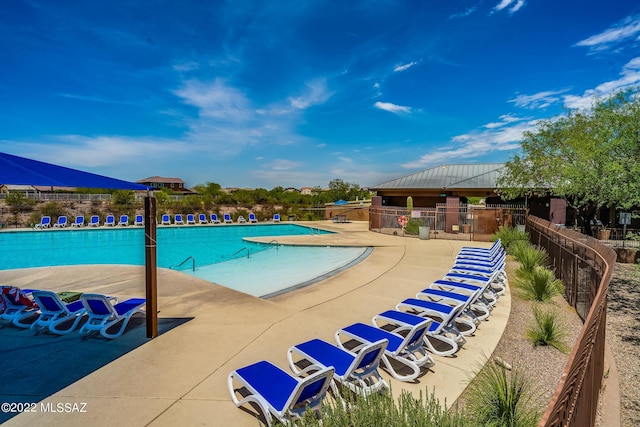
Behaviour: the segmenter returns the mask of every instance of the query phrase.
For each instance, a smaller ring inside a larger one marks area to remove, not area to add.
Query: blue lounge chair
[[[82,303],[86,311],[88,318],[87,322],[81,327],[79,331],[81,335],[87,335],[93,332],[99,332],[104,338],[113,339],[122,335],[125,330],[128,323],[135,314],[145,313],[143,308],[147,301],[142,298],[133,298],[113,305],[111,299],[103,295],[97,294],[82,294],[81,299]],[[121,325],[113,332],[108,332],[111,328],[116,326],[117,324]]]
[[[84,225],[84,216],[80,215],[78,216],[76,216],[74,221],[71,225],[73,226],[71,227],[83,227]]]
[[[385,330],[374,326],[361,323],[355,323],[336,332],[336,340],[339,346],[346,349],[345,344],[351,340],[358,343],[351,351],[357,352],[366,345],[384,339],[388,339],[388,344],[382,357],[382,362],[387,371],[396,379],[400,381],[412,381],[420,375],[421,367],[434,365],[434,361],[427,353],[423,345],[423,341],[432,319],[424,318],[421,322],[407,329],[403,335]],[[412,372],[407,374],[398,372],[389,358],[405,366]]]
[[[485,304],[493,306],[497,303],[497,295],[491,290],[487,291],[489,284],[487,283],[483,285],[477,284],[464,283],[459,281],[441,279],[433,282],[429,287],[433,289],[440,289],[448,291],[462,292],[468,294],[474,293],[478,291],[479,299]]]
[[[110,214],[106,216],[106,218],[104,224],[105,227],[111,226],[115,226],[115,216]]]
[[[250,212],[248,218],[249,216],[249,222],[252,223],[256,223],[258,222],[256,217],[254,213]]]
[[[208,224],[208,222],[205,214],[203,213],[198,214],[199,224]]]
[[[171,223],[171,218],[169,214],[163,214],[161,218],[161,224],[164,225],[170,225]]]
[[[231,215],[227,213],[226,212],[223,216],[224,223],[232,223]]]
[[[88,224],[89,227],[98,227],[100,224],[100,219],[98,215],[92,215]]]
[[[144,216],[139,214],[135,216],[134,225],[135,226],[143,226],[144,224]]]
[[[183,219],[182,214],[175,214],[174,220],[174,224],[179,225],[184,225],[184,223]]]
[[[469,272],[465,273],[451,272],[451,271],[445,275],[443,279],[446,280],[454,281],[476,285],[484,288],[483,293],[486,297],[488,293],[491,293],[493,298],[497,299],[497,294],[505,292],[505,286],[503,282],[499,280],[500,271],[496,271],[489,277],[479,274],[472,274]]]
[[[186,223],[189,225],[194,225],[196,224],[194,214],[187,214],[187,219]]]
[[[416,298],[455,306],[461,303],[465,303],[466,307],[462,314],[478,325],[480,321],[485,320],[489,317],[492,307],[478,300],[480,292],[479,290],[472,294],[457,292],[454,290],[443,290],[434,285],[434,288],[429,287],[417,293]]]
[[[217,214],[213,213],[210,216],[210,222],[214,224],[219,224],[220,222],[220,221],[217,216]]]
[[[314,339],[291,347],[288,351],[287,355],[290,367],[297,376],[304,376],[320,368],[332,366],[335,370],[331,386],[335,396],[340,396],[339,384],[344,385],[354,392],[366,395],[389,387],[378,371],[379,362],[386,348],[388,340],[383,339],[361,348],[358,353],[351,352],[319,339]],[[302,363],[307,365],[303,368],[298,367]]]
[[[468,275],[476,275],[490,279],[491,285],[490,289],[495,292],[496,297],[505,293],[506,289],[506,280],[507,278],[505,270],[505,264],[503,261],[501,264],[493,266],[470,264],[463,262],[457,262],[451,269],[449,273],[454,273]]]
[[[41,218],[41,222],[34,227],[42,229],[46,228],[49,228],[51,225],[51,220],[50,216],[44,216]]]
[[[453,335],[444,330],[445,325],[433,319],[424,338],[424,343],[429,351],[434,354],[444,357],[454,355],[459,349],[460,343],[464,343],[465,339],[461,334]],[[373,317],[373,324],[381,328],[386,328],[391,325],[393,331],[414,327],[425,319],[424,318],[413,314],[395,310],[388,310]]]
[[[68,304],[64,303],[56,293],[49,291],[39,290],[33,292],[33,297],[35,301],[39,306],[40,314],[36,320],[30,324],[30,329],[39,333],[48,329],[51,333],[61,335],[67,334],[75,330],[85,312],[85,308],[80,300]],[[71,324],[61,330],[57,326],[69,323]]]
[[[120,219],[118,223],[118,226],[128,226],[129,224],[128,219],[128,215],[122,215],[121,214]]]
[[[273,216],[273,217],[272,221],[275,222],[280,222],[280,214],[276,213]]]
[[[67,225],[67,216],[63,215],[62,215],[57,218],[57,221],[54,225],[55,228],[65,228]]]
[[[37,305],[32,298],[33,289],[21,289],[17,287],[6,285],[0,286],[0,298],[2,298],[4,303],[5,309],[0,315],[0,322],[4,324],[13,323],[17,326],[21,325],[16,323],[16,319],[21,319],[38,313],[37,309],[38,309]]]
[[[490,248],[484,248],[468,246],[465,246],[460,249],[459,253],[479,254],[484,255],[491,255],[500,252],[505,251],[501,243],[501,239],[497,239]]]
[[[262,361],[236,370],[230,373],[228,379],[228,388],[233,402],[238,407],[248,403],[255,403],[263,413],[267,425],[271,425],[274,417],[282,423],[287,424],[291,421],[301,418],[307,409],[315,411],[317,416],[320,417],[320,406],[330,384],[334,373],[334,368],[325,368],[305,378],[294,377],[278,367],[267,361]],[[242,388],[250,394],[241,394]],[[240,387],[236,388],[234,383],[238,383]],[[238,394],[243,398],[238,400]]]
[[[396,310],[413,314],[418,316],[432,319],[437,321],[443,325],[442,330],[445,332],[461,346],[466,340],[465,336],[470,335],[475,332],[476,328],[475,323],[468,321],[461,322],[465,327],[462,332],[458,327],[458,322],[466,319],[459,319],[466,306],[462,303],[453,307],[445,304],[441,304],[414,298],[408,298],[397,304]]]

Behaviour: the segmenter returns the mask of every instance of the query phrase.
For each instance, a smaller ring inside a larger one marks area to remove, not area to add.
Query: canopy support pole
[[[146,295],[146,328],[147,338],[155,338],[158,334],[157,301],[157,267],[156,244],[156,199],[153,195],[153,191],[149,191],[144,203],[145,211],[145,273]]]

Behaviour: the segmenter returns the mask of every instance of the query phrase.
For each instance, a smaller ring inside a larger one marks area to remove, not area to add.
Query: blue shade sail
[[[92,188],[120,189],[133,190],[149,190],[147,186],[78,170],[8,154],[0,152],[0,184],[15,185],[25,185]]]

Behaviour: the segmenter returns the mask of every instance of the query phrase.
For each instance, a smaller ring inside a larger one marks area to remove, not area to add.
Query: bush
[[[519,241],[524,241],[529,242],[529,234],[523,231],[502,226],[492,237],[493,242],[500,238],[503,247],[508,251],[510,247],[514,242]]]
[[[550,300],[554,297],[561,294],[564,290],[564,285],[560,280],[556,279],[553,271],[541,266],[536,266],[530,273],[516,279],[514,284],[522,290],[522,297],[526,299],[545,302]]]
[[[535,320],[535,324],[528,329],[526,335],[532,341],[534,346],[551,346],[563,352],[568,352],[568,347],[562,342],[567,334],[566,329],[558,322],[558,315],[556,311],[550,308],[542,308],[537,305],[533,307],[533,312]]]
[[[545,250],[533,246],[527,242],[521,241],[516,241],[510,247],[511,253],[520,264],[520,265],[516,271],[516,276],[519,277],[524,278],[532,273],[535,268],[539,266],[546,267],[549,265],[549,257]]]
[[[390,392],[382,393],[375,393],[366,397],[355,395],[345,390],[347,397],[346,405],[341,402],[325,400],[322,410],[322,420],[317,420],[313,414],[308,412],[302,421],[296,425],[306,426],[341,427],[345,426],[356,427],[402,427],[406,426],[443,427],[459,427],[475,425],[467,420],[463,413],[455,407],[449,412],[441,406],[433,393],[428,394],[425,401],[422,391],[417,399],[409,392],[403,391],[396,402]]]
[[[509,372],[503,364],[488,363],[479,372],[469,388],[469,397],[467,401],[467,416],[474,421],[473,425],[484,426],[536,426],[541,415],[533,399],[531,382],[525,375],[525,370],[519,367],[515,367]]]

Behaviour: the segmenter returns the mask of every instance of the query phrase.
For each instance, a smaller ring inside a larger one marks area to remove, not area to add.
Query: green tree
[[[5,202],[10,208],[10,213],[16,214],[27,211],[31,210],[35,204],[35,200],[27,198],[25,194],[21,192],[11,192],[5,196]]]
[[[566,116],[543,121],[538,124],[536,130],[524,133],[521,153],[506,163],[505,172],[498,180],[499,192],[506,198],[514,198],[536,193],[546,193],[565,198],[575,207],[588,206],[595,208],[610,207],[625,209],[640,205],[640,117],[640,98],[637,92],[625,91],[614,94],[608,99],[597,101],[589,111],[569,111]]]

